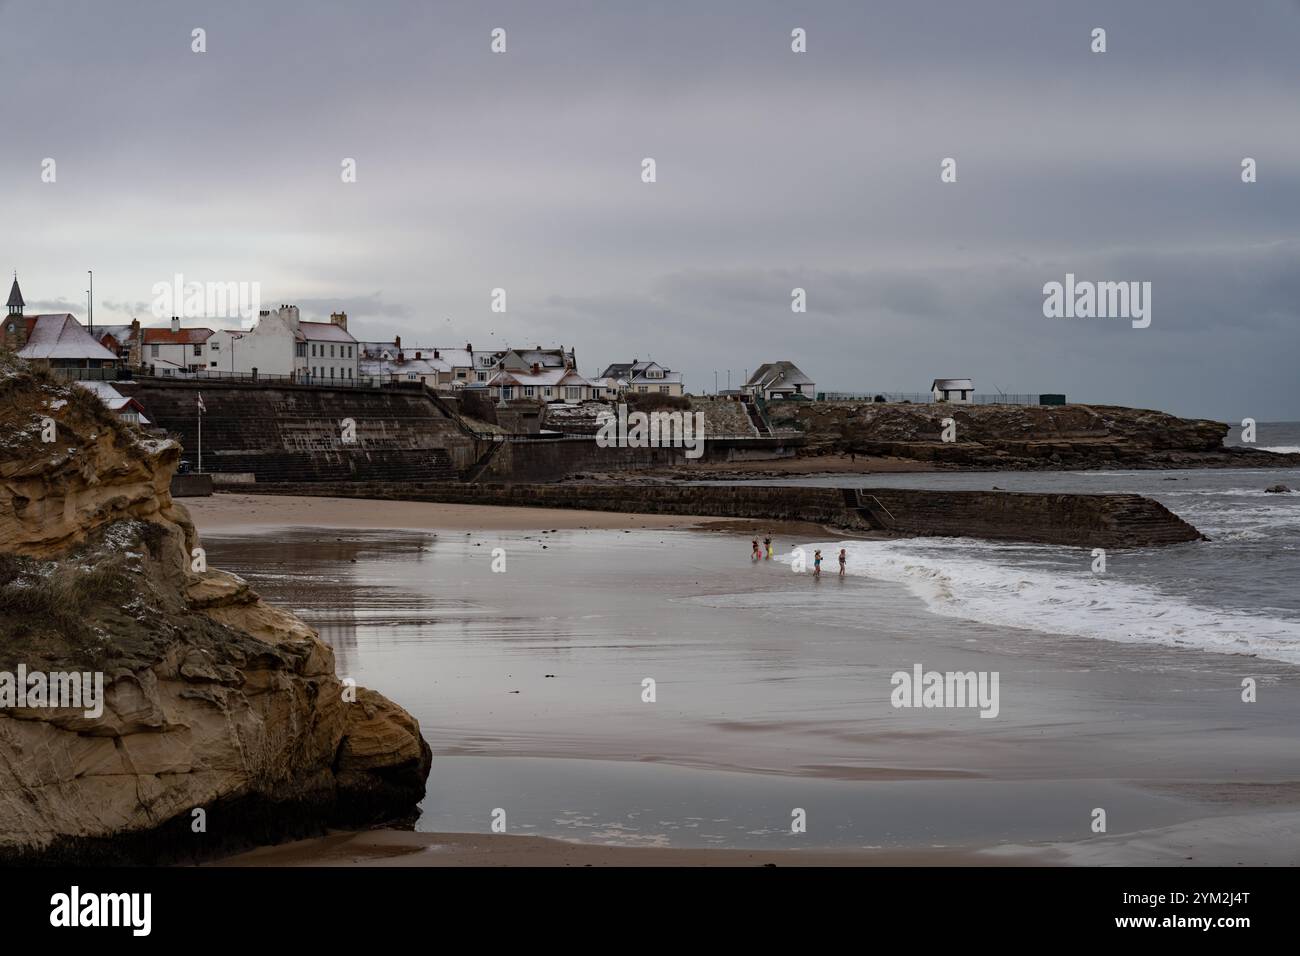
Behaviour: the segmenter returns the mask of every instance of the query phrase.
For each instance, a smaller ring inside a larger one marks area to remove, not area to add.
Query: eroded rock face
[[[335,674],[332,650],[296,616],[265,603],[240,578],[196,562],[197,535],[187,513],[167,492],[180,450],[172,443],[140,440],[88,395],[44,381],[0,359],[0,670],[102,672],[104,691],[102,713],[38,707],[0,709],[0,859],[149,860],[210,855],[223,849],[302,834],[325,825],[367,825],[410,818],[423,794],[431,757],[415,720],[380,694],[343,685]],[[48,417],[57,422],[57,441],[41,442],[41,424]]]

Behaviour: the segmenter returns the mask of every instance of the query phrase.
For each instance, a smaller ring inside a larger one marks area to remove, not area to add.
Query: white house
[[[346,329],[346,313],[334,313],[328,323],[298,322],[299,332],[307,346],[307,376],[309,381],[316,384],[330,384],[340,381],[354,382],[357,377],[359,362],[359,352],[358,343]]]
[[[359,342],[359,377],[384,382],[419,381],[431,388],[452,389],[464,387],[475,381],[472,354],[472,348],[404,347],[398,335],[390,342]]]
[[[212,329],[202,327],[182,328],[178,317],[172,317],[170,327],[163,328],[146,328],[139,330],[142,337],[141,362],[145,367],[165,363],[192,372],[206,371],[216,367],[207,345],[214,333]]]
[[[762,364],[750,377],[744,387],[746,393],[765,400],[775,400],[789,398],[797,395],[811,399],[815,397],[815,384],[792,362],[786,361]]]
[[[602,397],[600,387],[579,374],[575,369],[566,367],[554,368],[543,368],[538,364],[526,371],[506,369],[499,369],[486,383],[493,400],[534,399],[543,403],[552,401],[578,402]]]
[[[356,381],[360,358],[359,344],[347,330],[347,313],[334,313],[326,323],[301,321],[298,306],[282,305],[277,311],[262,310],[253,328],[245,331],[222,330],[214,335],[210,351],[218,365],[208,367],[213,372],[291,377],[302,382],[321,384]]]
[[[653,361],[635,360],[631,363],[617,363],[609,365],[601,375],[601,379],[613,379],[619,381],[624,392],[645,394],[655,393],[679,396],[684,395],[684,385],[681,373],[674,372]]]
[[[489,351],[476,351],[467,346],[471,354],[474,381],[486,385],[500,369],[531,373],[534,366],[544,369],[576,369],[575,351],[563,347],[544,349],[540,346],[530,348]]]
[[[937,379],[932,382],[932,395],[935,402],[942,401],[955,404],[969,404],[973,402],[973,384],[971,379]]]

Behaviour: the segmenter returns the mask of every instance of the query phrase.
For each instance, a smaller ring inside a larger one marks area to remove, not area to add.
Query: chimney
[[[346,330],[347,328],[347,316],[346,312],[339,312],[330,314],[330,323],[336,325]]]
[[[472,353],[473,349],[472,348],[472,344],[468,343],[467,343],[466,347],[466,351]]]
[[[172,316],[171,319],[171,331],[174,333],[180,331],[180,320],[178,316]]]
[[[433,355],[434,359],[438,359],[440,356],[439,350],[435,349],[433,353]]]
[[[400,351],[401,347],[401,343],[400,336],[394,336],[394,344],[396,348]]]
[[[532,365],[532,374],[535,375],[541,374],[540,373],[541,368],[539,363],[535,362]]]
[[[417,360],[421,360],[422,356],[422,355],[421,351],[417,350],[415,354],[415,359]]]
[[[128,342],[128,365],[133,368],[140,367],[143,363],[143,334],[138,318],[133,318],[130,328],[131,329]]]

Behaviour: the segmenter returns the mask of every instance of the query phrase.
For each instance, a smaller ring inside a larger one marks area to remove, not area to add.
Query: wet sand
[[[630,864],[957,863],[1300,863],[1293,812],[1300,808],[1300,754],[1294,744],[1300,701],[1293,667],[1263,660],[1042,634],[936,616],[900,584],[793,574],[787,564],[749,561],[748,538],[670,528],[584,528],[582,512],[556,512],[553,525],[535,509],[454,508],[431,504],[401,530],[214,524],[203,507],[237,497],[218,496],[193,509],[212,564],[242,573],[269,599],[293,607],[334,646],[339,673],[382,692],[415,714],[435,756],[418,833],[344,838],[264,850],[241,862],[284,863],[394,860],[396,865],[479,863]],[[890,675],[915,663],[939,670],[993,670],[1001,674],[1001,713],[990,721],[969,710],[900,710],[890,706]],[[312,515],[317,500],[263,499],[253,502],[275,516]],[[471,511],[500,512],[537,530],[470,525]],[[345,501],[350,520],[374,527],[375,508],[403,503]],[[1260,702],[1243,706],[1238,696],[1244,675],[1260,681]],[[1108,813],[1108,834],[1091,833],[1091,813],[1100,806]],[[490,833],[494,808],[510,813],[507,835]],[[791,833],[791,808],[807,810],[807,833]],[[809,538],[778,537],[777,548],[828,539],[823,532]],[[491,571],[494,548],[509,558],[506,574]],[[653,704],[641,697],[646,677],[657,681]]]
[[[340,498],[221,493],[208,497],[178,499],[188,509],[200,532],[261,529],[270,526],[293,526],[344,529],[445,530],[493,531],[498,530],[687,528],[729,520],[724,518],[581,511],[566,509],[515,508],[496,506]]]
[[[471,866],[612,866],[629,867],[692,866],[748,867],[752,866],[805,867],[931,865],[943,866],[1036,865],[1053,861],[1050,852],[997,859],[982,857],[976,852],[947,850],[886,851],[786,850],[760,851],[672,848],[636,848],[576,843],[552,839],[501,834],[441,834],[386,830],[363,832],[337,832],[318,838],[261,848],[218,861],[217,866],[285,866],[448,867]]]

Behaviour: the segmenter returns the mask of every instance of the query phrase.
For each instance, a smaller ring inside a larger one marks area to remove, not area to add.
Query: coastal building
[[[620,383],[622,393],[646,394],[653,393],[680,396],[685,393],[682,374],[670,370],[653,361],[643,361],[634,359],[633,363],[616,363],[609,365],[601,375],[602,379],[612,379]]]
[[[431,388],[449,390],[464,387],[475,380],[471,344],[463,348],[421,347],[403,347],[400,336],[395,336],[392,341],[359,341],[359,357],[358,376],[364,380],[383,382],[418,381]]]
[[[222,330],[214,334],[210,359],[209,370],[243,375],[284,376],[305,383],[325,384],[356,381],[360,357],[359,342],[347,331],[347,313],[332,313],[329,322],[310,322],[301,320],[297,305],[281,305],[278,310],[261,310],[254,326],[244,331]]]
[[[597,397],[603,401],[614,402],[625,395],[626,389],[624,382],[616,378],[604,376],[590,379],[591,384],[597,391]]]
[[[208,349],[208,343],[215,333],[212,329],[204,327],[182,328],[179,317],[172,317],[169,327],[153,327],[140,329],[141,347],[141,364],[145,367],[162,362],[178,367],[190,373],[202,372],[216,367],[216,361]]]
[[[145,415],[143,406],[134,398],[121,395],[111,383],[104,381],[76,381],[75,385],[95,394],[105,406],[116,414],[118,418],[130,424],[141,425],[152,424]]]
[[[359,352],[357,340],[347,331],[347,313],[332,313],[328,323],[299,321],[298,330],[306,347],[308,381],[315,384],[331,384],[342,381],[353,382],[357,376],[359,365]]]
[[[754,397],[766,400],[778,400],[800,396],[810,399],[815,398],[815,383],[799,369],[792,361],[783,361],[762,364],[749,378],[744,387],[744,391]]]
[[[934,401],[958,404],[973,404],[974,389],[972,379],[936,379],[932,381],[931,393]]]
[[[601,387],[582,376],[575,369],[568,367],[545,367],[535,364],[527,370],[499,369],[486,381],[486,387],[494,401],[508,401],[520,399],[533,399],[543,403],[557,401],[572,403],[601,398]]]
[[[117,368],[121,363],[116,352],[104,347],[69,313],[24,315],[25,303],[15,274],[7,304],[7,314],[4,320],[2,341],[5,348],[30,363],[47,369],[68,371],[67,377],[95,377],[91,374],[76,375],[74,369],[87,373],[91,370],[108,370]]]

